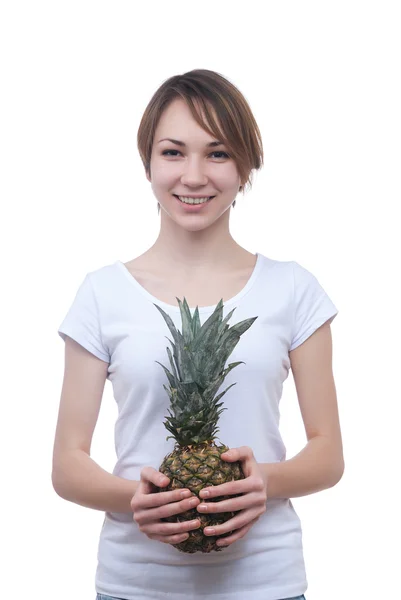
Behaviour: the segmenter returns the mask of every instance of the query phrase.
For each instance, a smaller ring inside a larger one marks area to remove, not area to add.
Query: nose
[[[208,179],[204,171],[204,166],[201,159],[193,158],[189,158],[187,164],[183,166],[183,170],[181,178],[182,185],[192,186],[194,187],[208,184]]]

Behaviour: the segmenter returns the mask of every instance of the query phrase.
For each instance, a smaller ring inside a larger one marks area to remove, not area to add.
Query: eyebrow
[[[184,142],[177,140],[169,138],[164,138],[158,141],[158,143],[159,143],[163,141],[168,141],[176,145],[184,147],[187,145]],[[224,145],[223,142],[219,141],[214,141],[209,143],[205,146],[210,147],[214,147],[222,145]]]

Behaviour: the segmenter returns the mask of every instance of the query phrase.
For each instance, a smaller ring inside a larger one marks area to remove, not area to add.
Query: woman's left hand
[[[242,496],[218,502],[203,502],[197,506],[197,511],[204,514],[240,511],[236,516],[222,524],[212,528],[206,527],[203,534],[217,536],[233,531],[232,535],[217,540],[217,546],[227,546],[243,537],[266,510],[267,496],[267,477],[258,464],[250,447],[243,446],[239,448],[231,449],[221,455],[222,459],[228,462],[240,461],[245,479],[229,482],[219,485],[204,488],[199,494],[202,501],[220,496],[242,494]]]

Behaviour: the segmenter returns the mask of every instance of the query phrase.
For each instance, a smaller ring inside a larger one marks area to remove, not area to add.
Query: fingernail
[[[204,529],[204,533],[207,535],[213,535],[215,534],[215,530],[214,528],[210,528],[208,527]]]
[[[200,494],[203,498],[206,498],[210,496],[210,492],[207,490],[202,490],[201,489]]]
[[[190,525],[193,527],[198,526],[199,528],[200,522],[199,524],[199,519],[196,519],[192,521],[191,520]]]
[[[182,491],[180,495],[181,495],[182,498],[189,497],[190,497],[191,492],[189,490],[185,490],[183,491]]]
[[[191,506],[195,506],[198,502],[198,500],[199,499],[195,498],[191,500],[190,499],[189,504]]]
[[[208,506],[205,504],[201,504],[198,506],[198,510],[204,512],[206,512],[208,510]]]

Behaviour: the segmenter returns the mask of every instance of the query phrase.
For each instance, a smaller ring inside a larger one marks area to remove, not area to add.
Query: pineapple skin
[[[221,454],[229,450],[224,444],[218,445],[213,442],[182,446],[177,443],[173,452],[165,457],[158,470],[169,478],[171,483],[166,487],[158,488],[159,493],[187,487],[199,499],[199,493],[203,488],[222,484],[234,480],[245,479],[240,462],[229,463],[220,458]],[[234,517],[237,512],[230,512],[207,514],[199,513],[196,507],[184,512],[161,520],[167,522],[181,522],[198,518],[201,524],[199,528],[188,532],[189,538],[181,543],[172,545],[179,550],[186,553],[220,551],[225,548],[216,545],[217,539],[229,536],[231,532],[217,536],[206,536],[203,532],[205,527],[219,525]],[[221,496],[207,502],[220,502],[226,499],[233,498],[242,494],[228,496]]]

